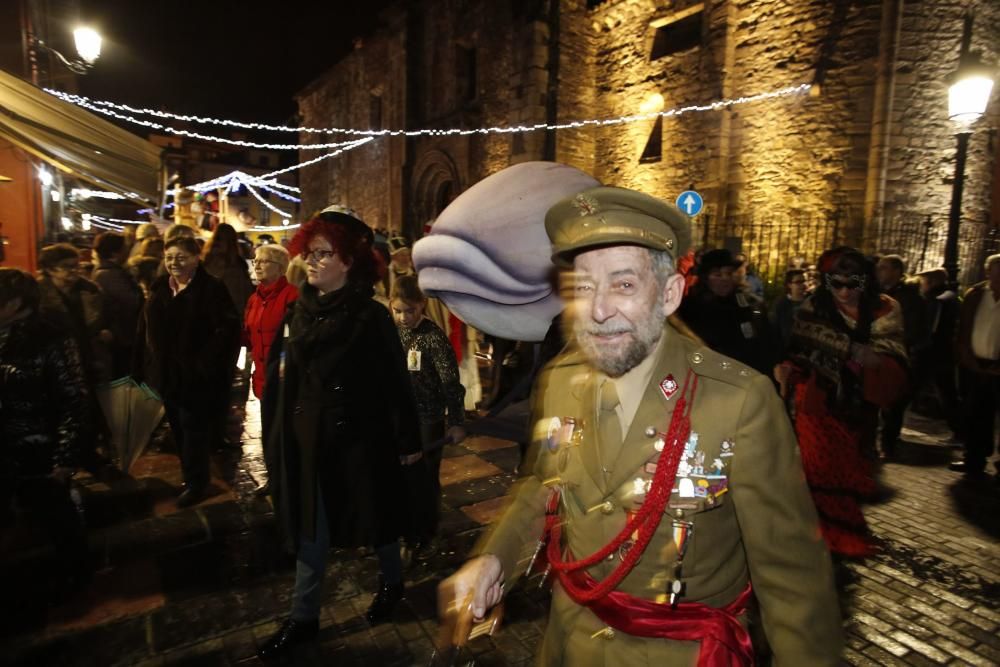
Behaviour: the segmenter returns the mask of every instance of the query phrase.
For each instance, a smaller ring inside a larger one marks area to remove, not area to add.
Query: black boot
[[[402,582],[394,584],[390,584],[382,583],[380,578],[379,587],[370,606],[366,612],[365,616],[369,624],[373,626],[389,620],[396,605],[404,597],[404,586]]]
[[[318,634],[319,628],[319,620],[304,621],[289,618],[284,622],[279,630],[260,647],[257,653],[258,657],[263,660],[273,659],[288,653],[294,646],[315,640]]]

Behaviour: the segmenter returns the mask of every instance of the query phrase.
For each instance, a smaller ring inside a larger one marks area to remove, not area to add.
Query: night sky
[[[104,35],[102,54],[94,70],[80,79],[81,93],[90,97],[184,113],[219,116],[240,120],[277,123],[288,122],[297,110],[292,96],[352,49],[352,36],[369,33],[377,23],[377,10],[390,4],[389,0],[241,2],[208,0],[200,1],[151,2],[134,0],[81,0],[81,15]]]

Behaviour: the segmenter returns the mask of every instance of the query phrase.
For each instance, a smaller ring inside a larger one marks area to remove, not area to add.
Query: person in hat
[[[419,474],[423,468],[419,421],[402,346],[389,311],[371,297],[383,268],[373,250],[373,231],[349,208],[334,205],[299,227],[289,251],[306,259],[308,277],[278,330],[270,351],[262,409],[262,429],[268,439],[268,470],[271,493],[285,548],[296,555],[296,572],[290,613],[276,634],[261,646],[258,655],[265,659],[288,655],[295,645],[314,640],[318,634],[325,569],[330,548],[374,547],[379,565],[379,587],[365,615],[372,626],[389,620],[404,591],[398,538],[409,532],[412,517],[404,479]]]
[[[821,285],[796,312],[788,353],[789,359],[774,369],[783,396],[794,398],[795,424],[804,470],[820,518],[822,531],[831,551],[836,557],[850,558],[871,555],[873,546],[860,503],[876,494],[873,456],[879,410],[895,404],[905,390],[908,368],[903,330],[903,317],[898,302],[880,293],[873,263],[854,248],[840,247],[823,252],[818,265],[823,277]]]
[[[684,280],[674,266],[690,244],[690,221],[676,207],[634,190],[596,186],[557,203],[544,219],[557,265],[567,268],[565,293],[573,296],[565,314],[575,344],[545,367],[536,386],[532,417],[532,445],[513,502],[470,560],[439,587],[440,608],[481,618],[527,570],[554,574],[553,600],[538,663],[545,665],[611,665],[752,664],[755,656],[746,627],[747,608],[756,596],[768,642],[778,665],[838,665],[843,634],[830,561],[806,487],[791,425],[769,378],[701,344],[672,316],[680,305]]]
[[[683,300],[678,315],[710,348],[750,366],[759,372],[769,375],[776,360],[775,339],[771,334],[766,312],[762,300],[739,287],[735,271],[744,264],[727,249],[713,249],[703,254],[697,269],[698,280]]]
[[[401,236],[394,236],[389,238],[388,243],[388,248],[390,259],[388,274],[388,292],[392,292],[396,279],[402,276],[413,275],[417,275],[412,260],[412,252],[409,244],[405,238]]]

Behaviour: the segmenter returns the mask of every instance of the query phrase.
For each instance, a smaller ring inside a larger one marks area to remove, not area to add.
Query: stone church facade
[[[988,0],[589,0],[430,0],[396,3],[383,13],[380,28],[355,42],[355,50],[297,95],[301,121],[304,126],[375,129],[440,130],[564,123],[647,114],[811,84],[807,93],[632,122],[517,133],[464,133],[381,136],[362,147],[302,169],[303,211],[317,210],[332,201],[348,202],[374,226],[396,229],[413,239],[456,196],[483,177],[519,161],[547,159],[574,165],[607,184],[636,188],[671,201],[691,187],[705,196],[705,211],[694,220],[697,242],[743,249],[772,278],[794,257],[812,259],[821,248],[846,241],[872,251],[902,251],[914,270],[940,264],[955,166],[955,131],[947,116],[947,77],[957,66],[965,8],[975,10],[971,44],[986,63],[1000,63],[1000,5]],[[975,266],[995,239],[990,230],[999,223],[1000,161],[996,158],[1000,97],[995,89],[986,115],[973,126],[966,173],[961,232],[962,267]],[[305,134],[302,143],[333,141],[344,135]],[[302,160],[317,156],[318,151],[302,151]]]

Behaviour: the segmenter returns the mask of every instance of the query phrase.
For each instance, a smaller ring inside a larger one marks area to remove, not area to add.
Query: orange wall
[[[6,237],[4,257],[0,262],[0,266],[13,267],[33,272],[36,268],[38,240],[41,234],[41,213],[39,187],[35,169],[35,161],[26,153],[0,136],[0,174],[14,180],[0,183],[0,236]]]

